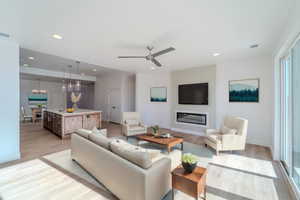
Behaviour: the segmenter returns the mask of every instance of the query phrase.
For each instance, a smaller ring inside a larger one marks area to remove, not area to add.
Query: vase
[[[159,135],[159,131],[156,131],[152,133],[154,137],[158,137]]]
[[[78,108],[77,103],[73,103],[72,108],[75,110],[79,109]]]
[[[197,166],[197,162],[192,164],[190,163],[182,162],[182,165],[185,170],[186,173],[192,173],[196,167]]]

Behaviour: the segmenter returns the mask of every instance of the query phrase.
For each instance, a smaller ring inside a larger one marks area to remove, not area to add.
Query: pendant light
[[[64,70],[64,76],[62,82],[62,91],[65,92],[66,92],[66,86],[65,77],[66,79],[65,74],[66,74],[66,70]]]
[[[70,93],[71,91],[72,93],[73,87],[71,76],[71,71],[72,65],[67,66],[69,67],[69,82],[67,88],[67,89]]]
[[[75,87],[74,85],[75,91],[80,91],[81,89],[81,81],[80,80],[76,80]],[[80,61],[76,61],[77,67],[77,74],[81,75],[80,74],[79,71],[79,67]]]

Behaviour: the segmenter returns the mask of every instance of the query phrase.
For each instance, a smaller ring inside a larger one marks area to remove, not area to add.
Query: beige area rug
[[[71,159],[71,150],[66,150],[64,151],[63,151],[51,154],[48,155],[43,157],[44,158],[54,164],[58,166],[75,175],[76,175],[90,183],[98,187],[103,190],[107,191],[107,190],[102,184],[97,181],[91,176],[75,162]]]
[[[68,199],[77,200],[107,200],[108,198],[101,195],[91,189],[59,171],[40,160],[35,160],[26,162],[9,167],[0,169],[0,199],[7,200],[51,200],[70,200]]]
[[[230,153],[222,154],[219,156],[214,156],[214,152],[212,150],[200,145],[197,145],[185,142],[184,145],[184,152],[191,152],[199,157],[199,165],[208,169],[207,180],[207,200],[291,200],[288,189],[276,164],[271,161],[244,156],[237,153],[232,154]],[[71,160],[70,150],[59,152],[43,157],[50,162],[80,177],[106,191],[104,187],[96,181],[86,172],[79,167],[76,163]],[[175,200],[192,200],[195,198],[192,198],[179,191],[175,191]],[[171,192],[162,200],[172,200]],[[143,144],[144,147],[153,148],[157,148],[150,144]]]

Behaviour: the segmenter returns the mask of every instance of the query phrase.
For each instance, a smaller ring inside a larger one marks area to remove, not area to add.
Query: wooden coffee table
[[[171,148],[178,144],[181,144],[181,150],[183,150],[183,138],[174,137],[168,138],[163,138],[155,137],[151,134],[144,134],[142,135],[138,135],[135,137],[139,140],[147,141],[148,142],[155,143],[166,147],[169,153],[171,152]]]
[[[207,172],[206,168],[198,167],[196,167],[194,171],[190,173],[189,174],[185,173],[184,169],[181,165],[172,171],[172,199],[174,199],[174,189],[176,189],[189,195],[195,198],[197,200],[201,193],[204,193],[204,199],[206,199],[206,176]]]

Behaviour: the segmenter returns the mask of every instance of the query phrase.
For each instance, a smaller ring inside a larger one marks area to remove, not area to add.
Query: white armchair
[[[218,156],[219,152],[219,151],[223,151],[244,150],[245,148],[246,140],[248,125],[248,120],[241,118],[237,117],[227,116],[224,120],[223,124],[220,130],[214,129],[207,129],[206,132],[205,144],[207,147],[207,145],[215,149]],[[224,128],[228,129],[229,133],[224,133]],[[231,134],[230,131],[234,131]]]
[[[147,133],[147,128],[142,122],[140,118],[140,114],[137,112],[123,112],[122,117],[122,134],[128,139],[129,136],[133,136]]]

